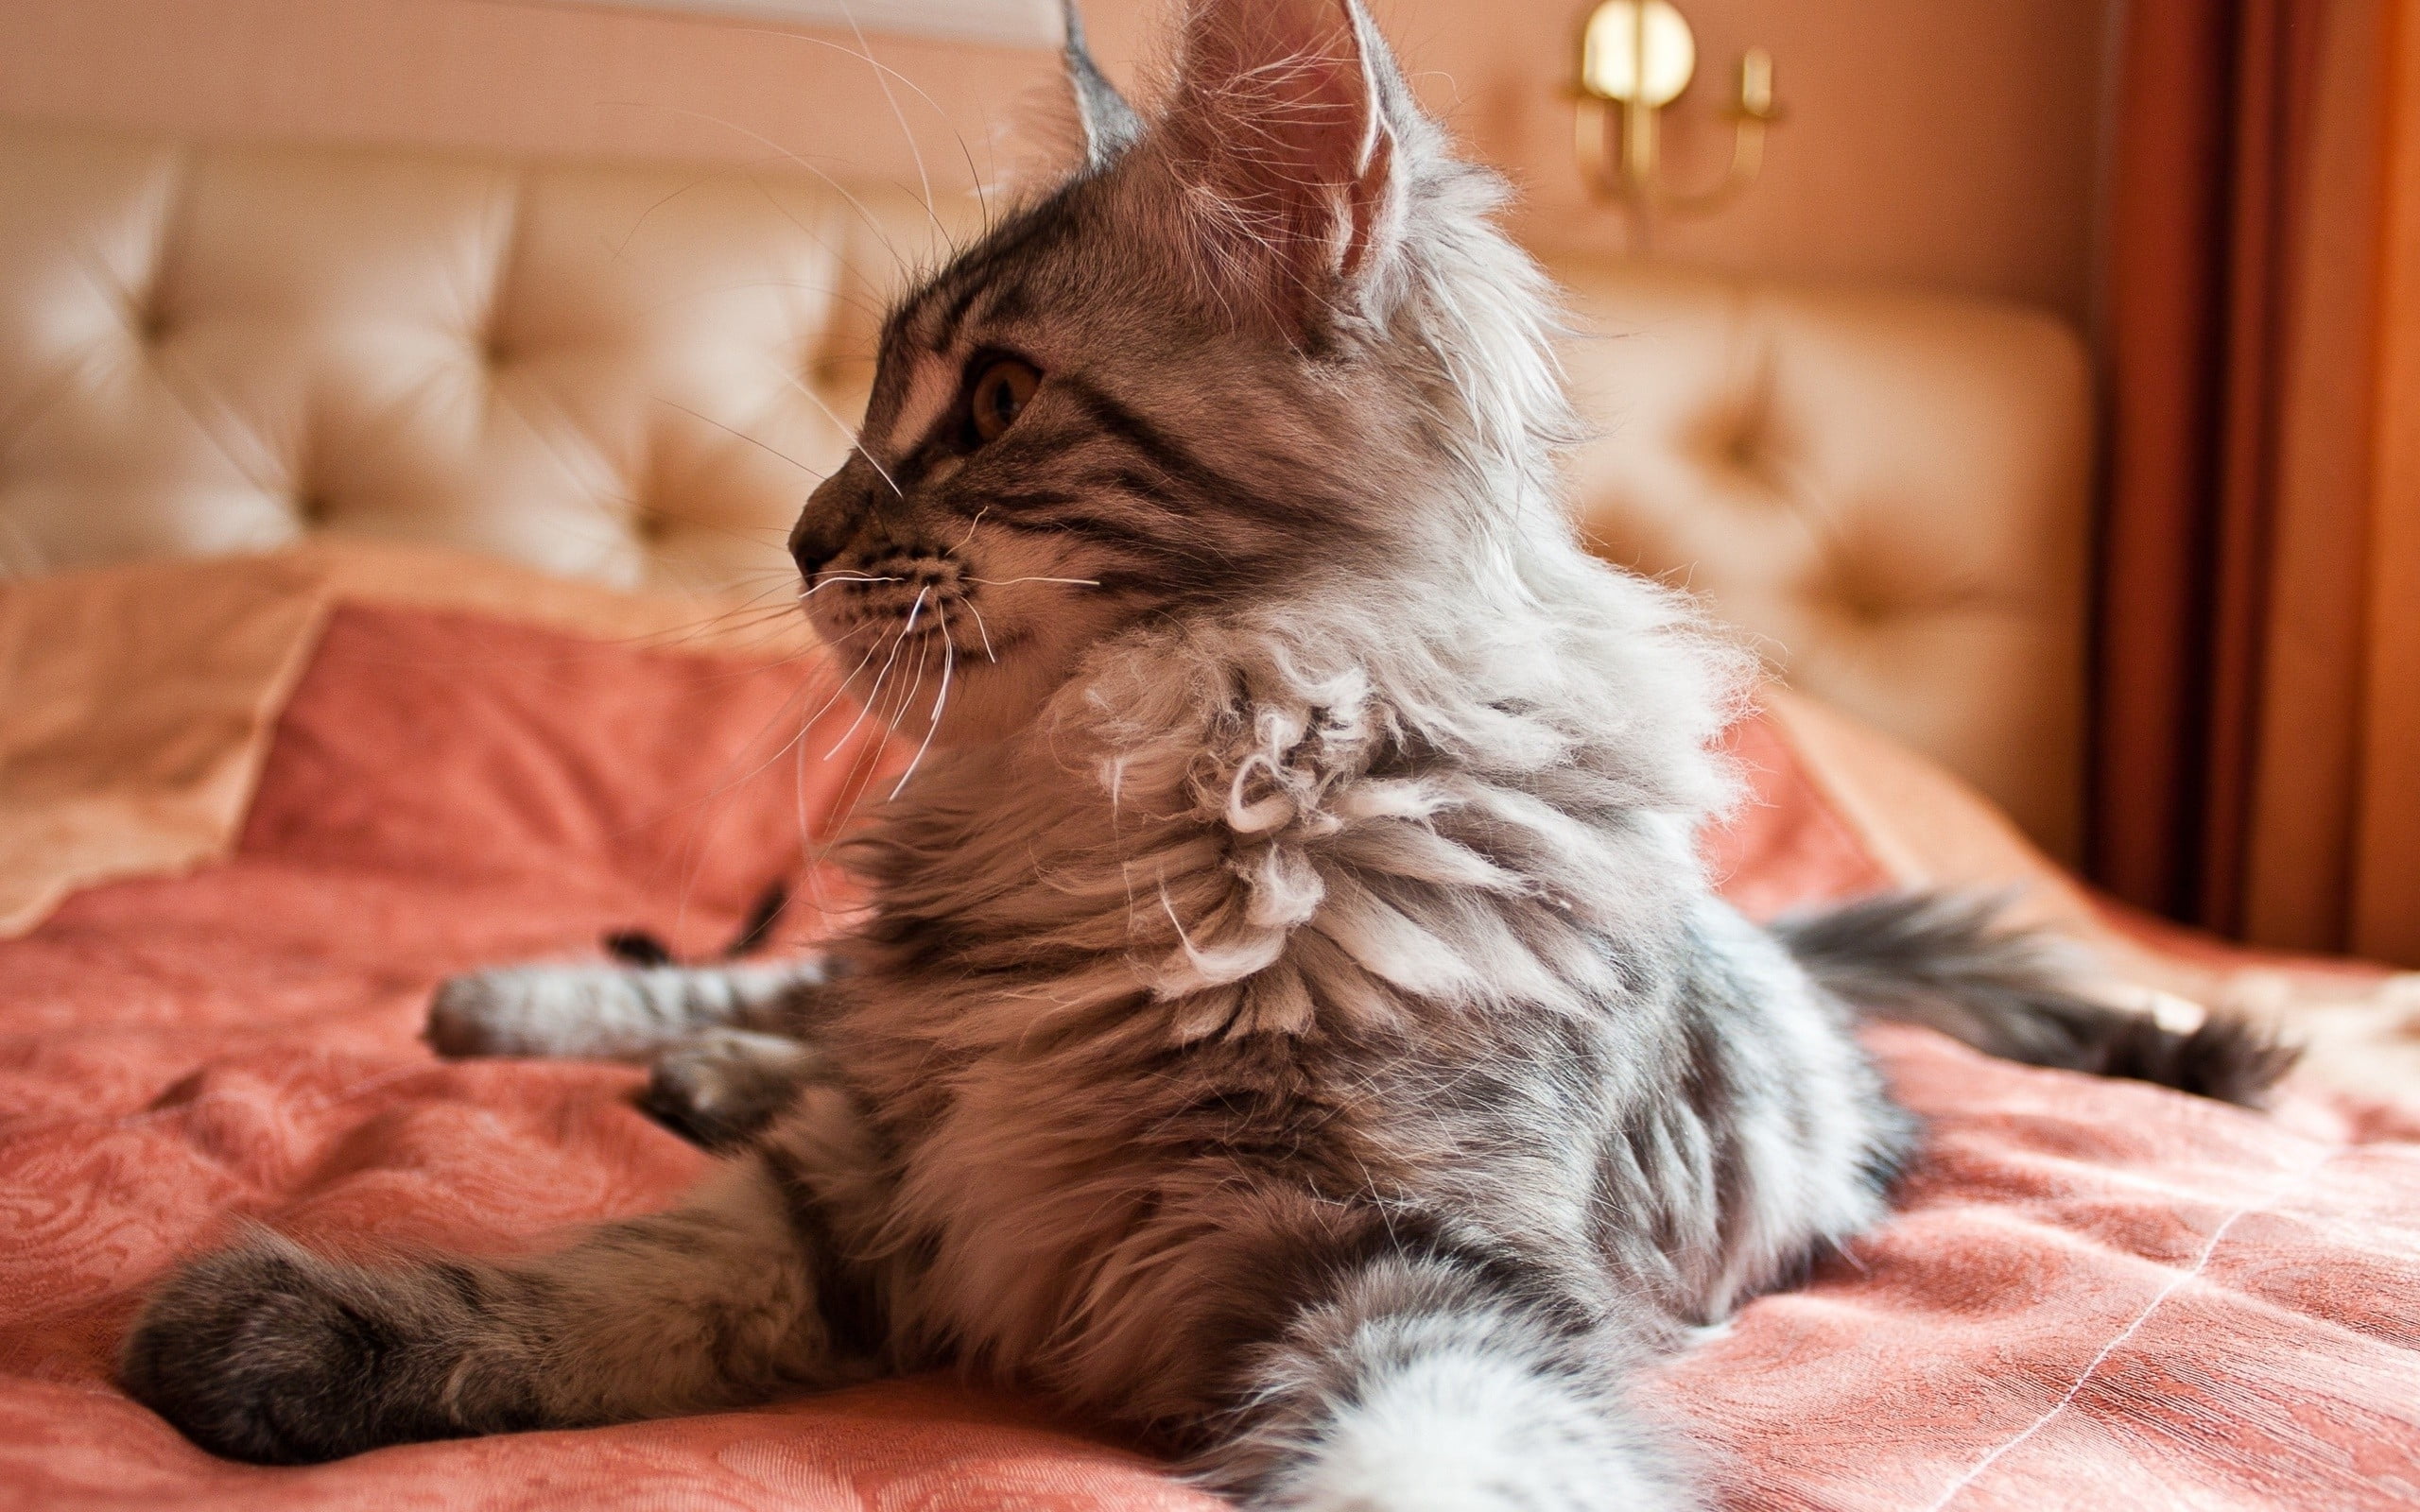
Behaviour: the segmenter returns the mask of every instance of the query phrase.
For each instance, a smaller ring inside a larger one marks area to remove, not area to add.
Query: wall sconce
[[[1737,97],[1726,112],[1734,123],[1733,155],[1723,178],[1710,188],[1690,192],[1675,190],[1663,181],[1659,134],[1660,113],[1686,89],[1695,72],[1698,52],[1691,27],[1668,0],[1604,0],[1590,13],[1582,31],[1575,121],[1575,145],[1583,177],[1597,193],[1631,206],[1643,239],[1650,213],[1660,209],[1700,214],[1717,208],[1753,181],[1761,170],[1766,129],[1781,118],[1773,98],[1772,57],[1762,48],[1749,48],[1740,60]]]

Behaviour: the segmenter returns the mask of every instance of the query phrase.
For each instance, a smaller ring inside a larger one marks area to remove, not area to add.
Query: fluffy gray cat
[[[441,1050],[656,1058],[653,1106],[728,1155],[683,1208],[600,1228],[541,1258],[356,1266],[264,1234],[182,1269],[154,1297],[123,1353],[126,1385],[209,1450],[259,1462],[309,1462],[410,1440],[695,1413],[942,1363],[1044,1391],[1181,1456],[1202,1481],[1264,1508],[1657,1508],[1695,1504],[1684,1460],[1625,1398],[1626,1376],[1875,1222],[1914,1132],[1854,1040],[1852,1001],[2002,1054],[2249,1098],[2283,1067],[2279,1053],[2230,1022],[2180,1036],[2087,1001],[2052,948],[1959,901],[1888,899],[1769,932],[1714,896],[1692,838],[1735,789],[1710,743],[1737,711],[1748,667],[1678,597],[1586,555],[1557,495],[1554,449],[1574,431],[1547,338],[1553,310],[1539,269],[1492,225],[1500,180],[1456,158],[1351,0],[1197,0],[1161,107],[1147,122],[1069,43],[1085,152],[1080,167],[956,257],[890,313],[860,445],[811,499],[791,541],[815,615],[869,710],[930,746],[857,850],[873,920],[826,962],[714,971],[523,967],[449,983],[432,1015]]]

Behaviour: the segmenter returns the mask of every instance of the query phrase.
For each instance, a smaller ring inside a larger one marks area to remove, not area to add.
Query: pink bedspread
[[[179,1257],[214,1244],[240,1214],[337,1248],[404,1242],[505,1250],[562,1224],[663,1205],[700,1173],[703,1158],[632,1109],[633,1071],[587,1063],[438,1063],[416,1039],[432,982],[468,965],[594,949],[600,931],[642,925],[694,950],[718,942],[831,819],[854,757],[886,758],[848,710],[825,710],[797,749],[781,739],[824,697],[813,676],[426,610],[351,604],[335,610],[283,713],[233,856],[180,879],[122,882],[80,892],[26,938],[0,943],[0,1504],[40,1507],[1140,1508],[1210,1505],[1143,1458],[1013,1396],[929,1380],[681,1421],[395,1449],[320,1468],[268,1470],[214,1461],[113,1389],[110,1357],[143,1288]],[[1708,1484],[1738,1508],[2376,1508],[2420,1505],[2420,1116],[2298,1092],[2272,1118],[2147,1088],[1996,1064],[1919,1030],[1874,1034],[1898,1093],[1929,1120],[1932,1137],[1893,1220],[1799,1290],[1750,1305],[1726,1337],[1661,1371],[1647,1394],[1697,1441]],[[1714,843],[1751,909],[1875,887],[1889,876],[1769,723],[1741,733],[1767,800]],[[821,917],[803,903],[783,931],[810,937]]]

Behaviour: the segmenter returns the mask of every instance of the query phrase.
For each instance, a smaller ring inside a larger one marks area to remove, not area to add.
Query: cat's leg
[[[813,958],[710,967],[630,967],[608,964],[531,964],[486,970],[450,978],[440,987],[431,1004],[426,1035],[442,1055],[569,1057],[641,1060],[708,1029],[734,1028],[774,1033],[791,1032],[806,1015],[805,1004],[829,979],[823,960]]]
[[[1256,1508],[1329,1512],[1678,1512],[1701,1506],[1670,1435],[1640,1419],[1625,1400],[1623,1379],[1646,1352],[1616,1320],[1588,1319],[1546,1300],[1493,1262],[1447,1254],[1394,1251],[1333,1271],[1275,1337],[1246,1352],[1221,1437],[1200,1461],[1205,1480]]]
[[[782,1114],[826,1065],[821,1052],[808,1043],[784,1036],[741,1029],[713,1029],[676,1044],[656,1056],[639,1106],[670,1129],[709,1149],[725,1149],[753,1137]]]
[[[876,1374],[882,1361],[885,1308],[878,1275],[847,1258],[885,1200],[881,1161],[845,1090],[819,1084],[752,1149],[734,1159],[685,1205],[666,1214],[602,1225],[567,1248],[533,1259],[367,1266],[325,1259],[289,1241],[265,1235],[185,1267],[155,1295],[123,1349],[125,1386],[206,1450],[261,1463],[313,1463],[399,1442],[613,1422],[750,1403],[786,1392],[834,1386]]]

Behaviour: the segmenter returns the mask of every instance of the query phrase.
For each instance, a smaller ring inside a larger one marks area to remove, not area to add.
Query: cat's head
[[[1093,67],[1070,11],[1067,74],[1085,134],[1082,163],[1048,193],[1007,216],[900,301],[884,324],[879,369],[857,450],[813,495],[790,540],[815,622],[854,673],[851,691],[910,735],[925,727],[950,667],[943,743],[997,734],[1029,717],[1100,640],[1138,622],[1288,594],[1353,593],[1356,584],[1461,593],[1547,515],[1547,447],[1567,421],[1545,334],[1544,282],[1488,219],[1504,196],[1499,180],[1451,156],[1441,129],[1422,114],[1357,0],[1194,0],[1162,103],[1147,119]]]

